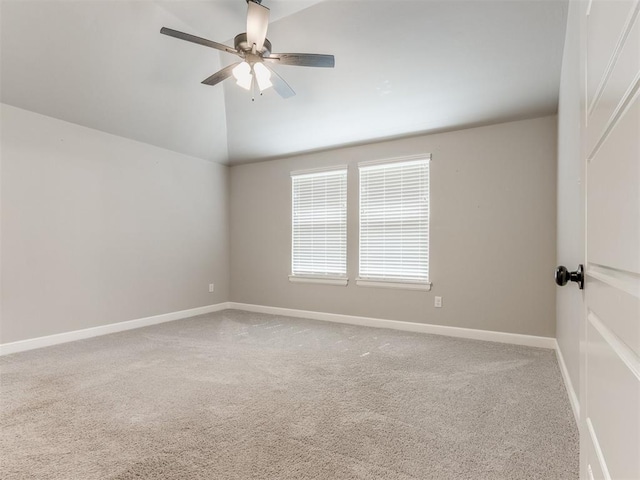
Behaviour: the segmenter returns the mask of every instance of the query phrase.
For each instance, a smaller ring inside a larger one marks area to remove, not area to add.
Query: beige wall
[[[551,276],[555,263],[556,117],[550,117],[380,143],[229,168],[12,107],[2,104],[1,195],[1,299],[0,344],[229,301],[545,336],[555,336],[555,294]],[[414,154],[431,152],[431,269],[432,292],[356,287],[353,280],[357,274],[358,232],[357,161]],[[349,287],[290,283],[290,170],[349,163]],[[433,308],[433,296],[443,296],[443,309]],[[216,293],[208,293],[207,286],[216,283]]]
[[[558,169],[557,228],[558,232],[557,247],[557,263],[564,266],[574,271],[580,263],[584,263],[585,253],[585,246],[584,168],[581,157],[580,32],[580,2],[569,2],[569,8],[561,77],[558,122]],[[580,391],[579,358],[581,327],[583,312],[583,292],[572,284],[564,287],[557,287],[557,341],[568,371],[572,385],[576,393]]]
[[[555,287],[553,281],[556,253],[556,116],[548,117],[323,152],[253,164],[235,166],[231,169],[231,300],[237,302],[534,335],[555,336]],[[357,162],[431,152],[431,269],[432,292],[397,290],[356,286],[358,247],[358,189]],[[348,197],[348,270],[350,281],[347,287],[290,283],[291,207],[290,171],[339,164],[349,164]],[[443,297],[443,309],[433,308],[435,294]]]
[[[1,105],[1,276],[2,280],[1,301],[0,343],[4,343],[107,324],[218,303],[228,300],[228,171],[226,167],[8,106]],[[215,283],[216,293],[208,293],[208,283]]]

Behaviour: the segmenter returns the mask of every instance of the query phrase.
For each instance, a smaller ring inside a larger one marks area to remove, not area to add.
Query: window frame
[[[430,178],[431,176],[430,165],[432,157],[430,153],[368,161],[358,163],[359,184],[358,191],[358,199],[359,203],[358,214],[358,230],[359,234],[358,243],[358,275],[356,278],[356,285],[366,287],[375,287],[427,291],[431,290],[432,284],[430,276],[430,259],[431,255],[430,242],[431,197],[430,192]],[[379,165],[389,165],[421,161],[425,161],[427,166],[427,227],[426,237],[427,259],[427,280],[403,279],[394,279],[382,277],[368,276],[361,276],[362,264],[362,239],[363,241],[362,204],[362,169]]]

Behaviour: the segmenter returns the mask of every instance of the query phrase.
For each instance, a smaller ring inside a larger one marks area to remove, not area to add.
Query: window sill
[[[317,277],[309,276],[289,275],[289,281],[293,283],[309,283],[330,285],[339,286],[347,286],[348,282],[348,278],[332,277]]]
[[[425,283],[409,282],[396,281],[376,280],[357,278],[356,281],[356,285],[360,286],[369,287],[403,289],[411,290],[430,291],[432,286],[430,282]]]

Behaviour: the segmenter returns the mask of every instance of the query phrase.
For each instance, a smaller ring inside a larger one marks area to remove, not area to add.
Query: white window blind
[[[418,284],[428,284],[429,280],[429,157],[389,163],[366,165],[360,165],[360,223],[359,278],[363,280],[369,280],[381,282],[402,282]]]
[[[346,226],[347,216],[346,203],[347,173],[346,169],[297,174],[292,173],[292,227],[292,277],[315,277],[329,279],[346,279]]]

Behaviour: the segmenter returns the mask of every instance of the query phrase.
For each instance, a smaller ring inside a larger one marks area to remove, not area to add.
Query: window
[[[360,164],[360,227],[359,272],[358,285],[383,286],[429,290],[431,285],[429,281],[429,166],[430,156],[421,156],[382,162],[369,162]]]
[[[347,171],[346,167],[327,171],[292,172],[292,268],[290,281],[314,282],[341,285],[347,285],[346,252],[346,227],[347,215],[346,204]]]

